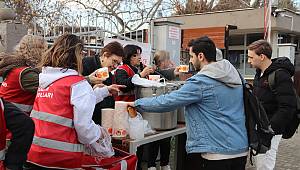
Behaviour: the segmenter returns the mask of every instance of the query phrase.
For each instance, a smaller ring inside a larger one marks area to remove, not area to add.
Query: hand
[[[180,66],[176,66],[178,67],[175,67],[174,71],[174,75],[177,76],[179,76],[180,72],[179,73]]]
[[[105,87],[105,85],[103,84],[95,84],[93,87],[93,89]]]
[[[93,84],[102,84],[104,80],[105,81],[107,79],[100,78],[99,79],[96,75],[97,70],[96,70],[88,76],[89,82]]]
[[[135,107],[134,102],[128,102],[127,104],[127,108],[128,106]]]
[[[153,68],[151,67],[147,67],[149,66],[145,67],[141,73],[140,74],[142,78],[144,78],[154,72]]]
[[[107,86],[108,90],[110,93],[111,94],[115,95],[114,94],[116,95],[120,90],[120,88],[124,88],[127,86],[123,85],[111,84],[113,85]]]

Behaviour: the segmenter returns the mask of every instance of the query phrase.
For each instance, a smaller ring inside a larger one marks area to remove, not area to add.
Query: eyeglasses
[[[114,66],[118,66],[122,64],[117,60],[113,59],[112,62],[112,63]]]
[[[136,54],[132,55],[132,57],[140,57],[142,55],[140,54]]]

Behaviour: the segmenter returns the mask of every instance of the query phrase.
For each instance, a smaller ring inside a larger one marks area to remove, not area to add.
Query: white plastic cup
[[[187,73],[189,70],[189,65],[180,65],[179,68],[179,72]]]
[[[149,75],[148,78],[149,76],[149,80],[156,81],[158,81],[160,79],[160,75]]]

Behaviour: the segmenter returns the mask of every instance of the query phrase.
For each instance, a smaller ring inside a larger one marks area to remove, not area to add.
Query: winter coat
[[[258,69],[255,76],[253,86],[254,84],[254,93],[258,98],[262,104],[266,112],[271,123],[272,128],[276,134],[282,134],[285,127],[291,118],[292,114],[296,108],[296,98],[293,91],[293,83],[291,78],[294,74],[295,70],[293,65],[288,58],[284,57],[280,57],[272,60],[272,64],[266,69],[261,76],[261,70]],[[275,76],[274,89],[278,94],[273,94],[269,86],[268,78],[269,74],[280,68],[285,70],[280,70],[276,72]]]

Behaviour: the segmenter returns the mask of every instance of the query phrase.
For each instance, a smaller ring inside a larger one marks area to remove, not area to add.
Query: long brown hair
[[[54,67],[59,67],[65,69],[73,69],[79,72],[80,74],[82,71],[82,52],[84,45],[82,40],[77,36],[73,34],[64,34],[58,38],[50,48],[45,54],[40,64],[39,63],[39,67],[47,66]]]

